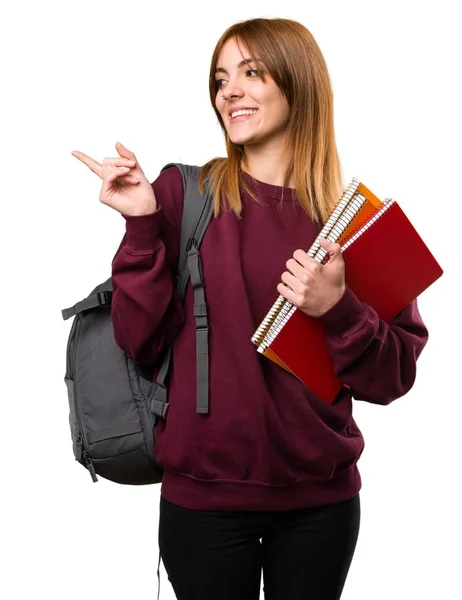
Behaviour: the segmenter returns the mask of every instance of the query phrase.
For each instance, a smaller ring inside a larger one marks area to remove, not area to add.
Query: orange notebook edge
[[[295,375],[295,374],[270,348],[266,348],[261,354],[267,358],[271,360],[284,369],[293,375]]]

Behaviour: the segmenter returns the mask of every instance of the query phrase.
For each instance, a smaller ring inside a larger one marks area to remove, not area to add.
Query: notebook
[[[354,177],[343,193],[340,199],[320,232],[320,236],[334,242],[342,244],[355,234],[367,221],[383,207],[383,203],[367,188],[357,179]],[[293,305],[280,294],[277,299],[251,338],[252,342],[260,347],[271,326],[277,321],[283,318]],[[316,241],[308,251],[308,255],[322,262],[326,256],[325,252]],[[264,352],[262,347],[259,352]]]
[[[320,236],[341,244],[345,268],[347,284],[360,300],[371,306],[383,320],[390,321],[442,275],[442,269],[397,202],[393,200],[381,202],[360,182],[353,180],[321,231]],[[328,350],[323,327],[320,321],[305,314],[280,295],[252,337],[252,342],[258,346],[258,351],[296,376],[315,393],[331,405],[343,385],[335,375],[333,363]],[[326,252],[315,242],[307,253],[320,262],[324,261]]]

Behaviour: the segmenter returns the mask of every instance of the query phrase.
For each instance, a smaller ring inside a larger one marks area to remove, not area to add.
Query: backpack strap
[[[112,296],[112,291],[98,291],[77,303],[72,307],[62,310],[62,316],[64,320],[66,320],[88,310],[109,304],[110,304]]]
[[[162,171],[174,166],[181,172],[183,179],[184,198],[180,245],[179,263],[177,274],[177,289],[181,299],[184,300],[189,278],[194,291],[194,310],[196,333],[197,397],[197,412],[206,415],[209,411],[209,378],[208,335],[209,329],[201,263],[199,253],[199,247],[209,222],[213,214],[213,196],[208,190],[203,194],[199,194],[199,167],[174,163],[170,163],[163,167]],[[166,379],[169,369],[172,351],[170,346],[165,354],[161,367],[158,374],[156,390],[151,402],[152,413],[164,419],[168,409]]]

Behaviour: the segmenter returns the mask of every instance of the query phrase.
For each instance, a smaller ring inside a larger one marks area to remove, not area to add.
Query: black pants
[[[357,542],[360,519],[360,495],[350,500],[326,506],[281,512],[206,511],[184,509],[161,498],[160,509],[159,542],[163,563],[178,600],[258,600],[260,596],[260,584],[262,571],[265,600],[338,600],[341,595]]]

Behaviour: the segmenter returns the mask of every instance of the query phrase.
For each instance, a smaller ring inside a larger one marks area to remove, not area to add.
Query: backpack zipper
[[[77,460],[87,468],[92,478],[93,482],[97,482],[98,480],[92,458],[87,448],[83,426],[83,419],[80,404],[78,397],[78,391],[76,383],[77,381],[77,370],[78,358],[77,354],[78,344],[78,336],[80,335],[81,325],[81,317],[76,324],[75,329],[74,342],[74,362],[75,372],[73,373],[74,391],[74,400],[78,425],[79,428],[76,445],[80,448],[79,452],[80,456]]]
[[[83,445],[83,432],[79,429],[77,436],[76,443],[78,451],[77,450],[77,455],[76,460],[81,463],[83,463],[83,454],[84,450]]]
[[[87,451],[83,451],[83,459],[85,463],[86,468],[88,469],[91,475],[93,482],[97,482],[98,480],[95,469],[92,459],[90,455]]]

